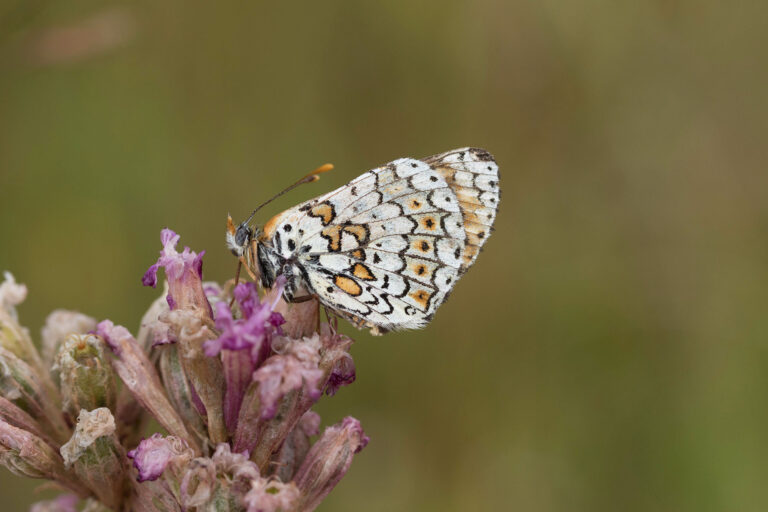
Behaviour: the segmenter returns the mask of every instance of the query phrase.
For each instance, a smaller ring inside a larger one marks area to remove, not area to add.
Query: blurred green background
[[[269,206],[259,219],[340,185],[372,167],[401,156],[421,157],[469,144],[489,149],[499,161],[503,196],[494,237],[427,330],[376,337],[354,332],[358,381],[318,407],[327,425],[349,414],[360,418],[372,441],[320,510],[759,511],[768,509],[768,174],[766,170],[768,4],[763,2],[671,1],[640,2],[523,0],[341,2],[106,2],[88,1],[0,1],[0,265],[30,287],[19,314],[35,334],[52,308],[66,307],[135,327],[156,292],[140,287],[141,274],[156,258],[161,227],[172,226],[193,249],[206,249],[205,277],[221,281],[233,276],[235,261],[223,246],[226,213],[241,219],[258,203],[319,164],[333,161],[337,170]],[[2,510],[25,510],[37,483],[1,472]]]

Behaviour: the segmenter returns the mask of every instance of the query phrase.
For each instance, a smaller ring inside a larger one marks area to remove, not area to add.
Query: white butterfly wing
[[[490,233],[499,201],[498,168],[492,156],[484,150],[464,148],[420,160],[403,158],[367,172],[343,187],[284,212],[265,226],[265,234],[284,258],[296,258],[301,264],[307,284],[322,303],[359,325],[375,328],[381,331],[423,327],[447,297],[459,277],[471,266]]]

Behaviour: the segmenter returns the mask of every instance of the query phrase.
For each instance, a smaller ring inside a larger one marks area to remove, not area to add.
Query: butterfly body
[[[259,276],[264,286],[271,287],[277,276],[284,275],[287,280],[284,295],[288,302],[309,294],[358,327],[369,327],[375,333],[423,327],[430,321],[436,310],[445,300],[458,279],[472,264],[491,230],[499,200],[498,167],[489,152],[474,148],[462,148],[421,160],[403,158],[367,172],[344,186],[292,208],[276,216],[255,234],[247,225],[231,226],[227,237],[230,248]]]

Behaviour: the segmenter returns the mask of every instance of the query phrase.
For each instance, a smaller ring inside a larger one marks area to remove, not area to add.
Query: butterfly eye
[[[235,241],[238,247],[242,247],[246,246],[250,240],[252,233],[250,229],[246,225],[242,224],[238,226],[235,236]]]

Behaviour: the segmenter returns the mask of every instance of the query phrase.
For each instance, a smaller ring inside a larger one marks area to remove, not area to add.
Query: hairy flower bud
[[[47,317],[45,325],[41,330],[42,338],[42,347],[43,359],[46,364],[51,365],[54,363],[54,359],[59,350],[59,345],[63,342],[65,338],[72,334],[85,334],[96,329],[96,320],[86,315],[73,311],[59,309],[54,311]]]
[[[65,466],[73,468],[75,473],[103,503],[111,507],[117,506],[124,491],[123,487],[125,470],[125,453],[115,434],[116,428],[114,418],[108,408],[99,408],[92,411],[81,410],[77,419],[77,424],[72,438],[60,450]]]
[[[0,286],[0,346],[25,364],[30,374],[34,374],[36,382],[38,388],[44,391],[50,400],[55,402],[57,398],[57,391],[49,375],[47,366],[43,362],[30,337],[28,329],[19,325],[15,306],[22,302],[26,296],[26,287],[16,283],[12,275],[6,271],[4,281]]]
[[[7,467],[10,471],[18,475],[34,478],[47,478],[58,482],[81,496],[87,496],[89,492],[86,487],[65,469],[60,456],[45,441],[29,432],[13,426],[4,421],[0,421],[0,463]]]
[[[364,433],[359,421],[351,417],[346,417],[341,423],[327,428],[321,438],[313,445],[295,477],[296,484],[301,492],[301,501],[300,510],[314,510],[348,471],[352,461],[353,455],[361,451],[368,444],[369,439]]]
[[[47,442],[52,447],[58,451],[59,446],[42,428],[38,422],[27,413],[21,409],[12,402],[1,396],[0,397],[0,419],[20,429],[25,430]]]
[[[0,394],[15,404],[34,418],[47,433],[56,441],[63,442],[70,437],[69,429],[64,421],[58,401],[58,394],[56,390],[51,391],[47,385],[48,380],[27,363],[5,348],[0,347]]]
[[[91,410],[103,407],[114,410],[116,401],[116,385],[114,373],[105,353],[104,341],[99,337],[92,335],[80,335],[74,334],[67,337],[61,345],[56,358],[55,367],[58,371],[62,390],[63,409],[73,423],[82,410]]]

